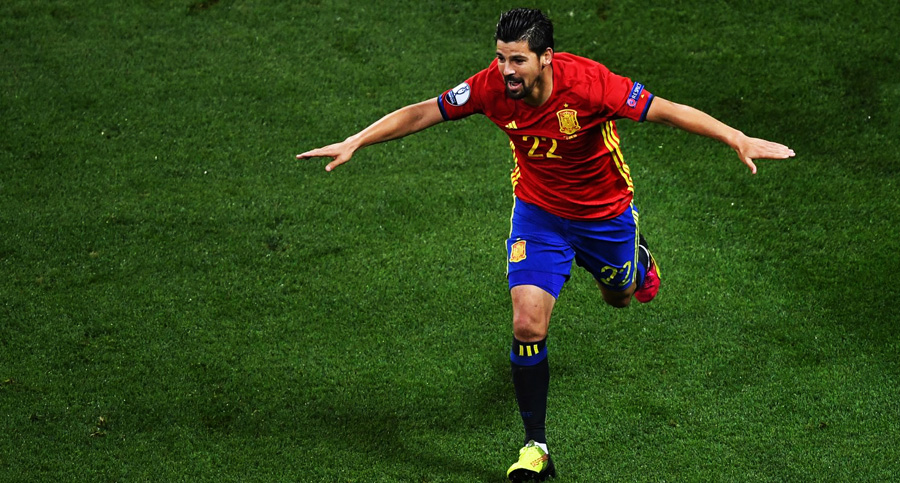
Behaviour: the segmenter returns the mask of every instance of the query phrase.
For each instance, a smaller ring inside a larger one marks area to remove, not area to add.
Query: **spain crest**
[[[519,240],[511,245],[509,252],[510,252],[509,261],[511,263],[516,263],[521,261],[526,258],[526,240]]]
[[[581,127],[579,124],[577,116],[577,111],[573,109],[564,109],[556,112],[559,122],[559,126],[560,132],[566,135],[571,135],[577,132]]]

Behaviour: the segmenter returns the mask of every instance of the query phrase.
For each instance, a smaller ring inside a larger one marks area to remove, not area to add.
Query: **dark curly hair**
[[[540,56],[548,48],[554,48],[553,31],[553,25],[549,18],[538,9],[516,8],[502,13],[496,27],[495,41],[510,42],[527,41],[530,50]]]

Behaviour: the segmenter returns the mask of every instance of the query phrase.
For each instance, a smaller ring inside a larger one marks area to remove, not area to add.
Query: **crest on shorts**
[[[564,109],[556,112],[559,122],[559,128],[560,132],[566,135],[571,135],[578,131],[581,127],[579,124],[577,116],[577,111],[573,109]]]
[[[519,240],[511,245],[510,250],[509,263],[515,263],[520,262],[526,258],[526,240]]]

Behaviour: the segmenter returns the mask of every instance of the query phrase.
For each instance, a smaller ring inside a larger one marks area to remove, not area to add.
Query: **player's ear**
[[[548,47],[540,57],[541,62],[541,66],[544,67],[551,65],[553,56],[553,48]]]

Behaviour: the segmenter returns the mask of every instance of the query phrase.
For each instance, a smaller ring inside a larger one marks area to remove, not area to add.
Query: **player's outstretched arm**
[[[732,147],[737,153],[739,157],[750,169],[752,173],[756,175],[757,169],[753,159],[786,159],[796,155],[793,150],[781,144],[757,138],[752,138],[705,113],[689,106],[679,104],[657,97],[653,99],[645,119],[654,122],[669,125],[686,131],[716,139]]]
[[[296,155],[296,159],[306,159],[318,157],[328,157],[333,159],[326,167],[326,171],[331,171],[336,167],[350,160],[356,150],[366,146],[399,138],[425,129],[443,120],[436,97],[429,100],[407,106],[390,113],[358,133],[340,142],[315,149]]]

